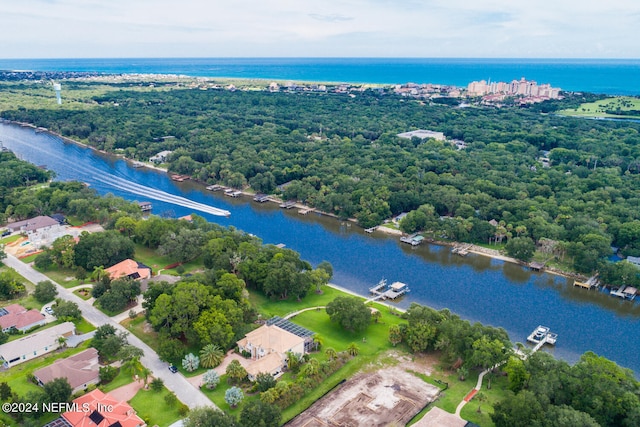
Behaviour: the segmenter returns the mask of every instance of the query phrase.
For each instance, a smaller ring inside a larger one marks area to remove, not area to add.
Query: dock
[[[260,194],[256,194],[253,198],[253,200],[259,203],[264,203],[270,200],[268,195],[259,193]]]
[[[295,200],[289,200],[279,205],[281,208],[286,209],[290,209],[295,207],[297,203]]]
[[[224,191],[224,195],[229,197],[236,198],[241,196],[242,194],[242,192],[238,190],[231,189],[227,189]]]
[[[302,215],[306,215],[311,212],[315,211],[315,209],[313,208],[303,208],[298,211],[298,214]]]
[[[191,178],[189,175],[179,175],[175,174],[177,175],[171,175],[171,179],[174,181],[178,182],[182,182]]]
[[[211,185],[206,187],[207,190],[212,191],[220,191],[224,189],[225,187],[221,185],[217,184],[213,185]]]
[[[394,300],[409,292],[409,288],[407,284],[400,282],[394,282],[390,285],[388,285],[386,280],[382,279],[378,284],[368,290],[374,296],[366,302],[374,301],[380,299],[385,300],[389,299]]]
[[[549,328],[545,326],[540,325],[527,337],[527,341],[536,344],[532,352],[535,352],[541,348],[545,344],[555,345],[557,338],[557,334],[550,332]]]
[[[623,299],[627,299],[632,301],[634,300],[637,293],[637,289],[633,287],[629,286],[622,286],[619,288],[614,288],[610,291],[610,295],[619,297]]]
[[[373,233],[376,229],[377,231],[378,226],[374,226],[376,227],[371,227],[364,230],[364,231],[368,233]]]
[[[462,257],[468,255],[469,251],[469,249],[473,246],[469,244],[469,245],[454,246],[451,251],[452,254],[456,254]]]
[[[415,246],[419,245],[424,241],[424,237],[418,234],[411,234],[413,235],[405,236],[401,237],[400,240],[401,242],[409,244],[412,246]]]
[[[597,288],[599,286],[598,275],[596,274],[588,279],[586,282],[583,282],[575,280],[572,286],[576,286],[587,289]]]

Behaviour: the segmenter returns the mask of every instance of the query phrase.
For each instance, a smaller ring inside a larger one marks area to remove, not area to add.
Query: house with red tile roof
[[[73,427],[109,427],[113,426],[126,427],[145,427],[146,423],[141,418],[137,416],[135,411],[128,403],[116,400],[108,394],[103,393],[100,389],[96,389],[91,392],[79,397],[73,401],[77,410],[68,411],[62,414],[62,418]]]
[[[20,305],[18,304],[13,304],[0,309],[0,327],[3,332],[7,332],[13,328],[23,332],[37,326],[45,325],[45,316],[39,311],[34,309],[28,310]]]
[[[151,277],[151,268],[143,264],[131,259],[127,259],[104,270],[110,275],[111,280],[127,277],[136,280],[143,279],[147,279]]]

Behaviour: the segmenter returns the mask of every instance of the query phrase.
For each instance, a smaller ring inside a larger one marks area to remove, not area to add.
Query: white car
[[[45,308],[45,312],[50,315],[54,315],[54,312],[51,306],[49,306]]]

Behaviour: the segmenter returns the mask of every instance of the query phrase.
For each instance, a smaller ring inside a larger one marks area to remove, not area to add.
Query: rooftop
[[[72,389],[76,388],[96,380],[99,378],[98,351],[92,347],[77,354],[64,359],[57,360],[51,365],[42,368],[33,372],[33,375],[44,384],[49,382],[56,378],[66,378]]]

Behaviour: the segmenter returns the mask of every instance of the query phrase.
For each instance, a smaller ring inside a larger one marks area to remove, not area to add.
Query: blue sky
[[[4,0],[0,11],[0,58],[113,57],[462,57],[589,58],[640,58],[640,0],[422,0],[293,0],[237,0],[233,1],[201,0]]]

